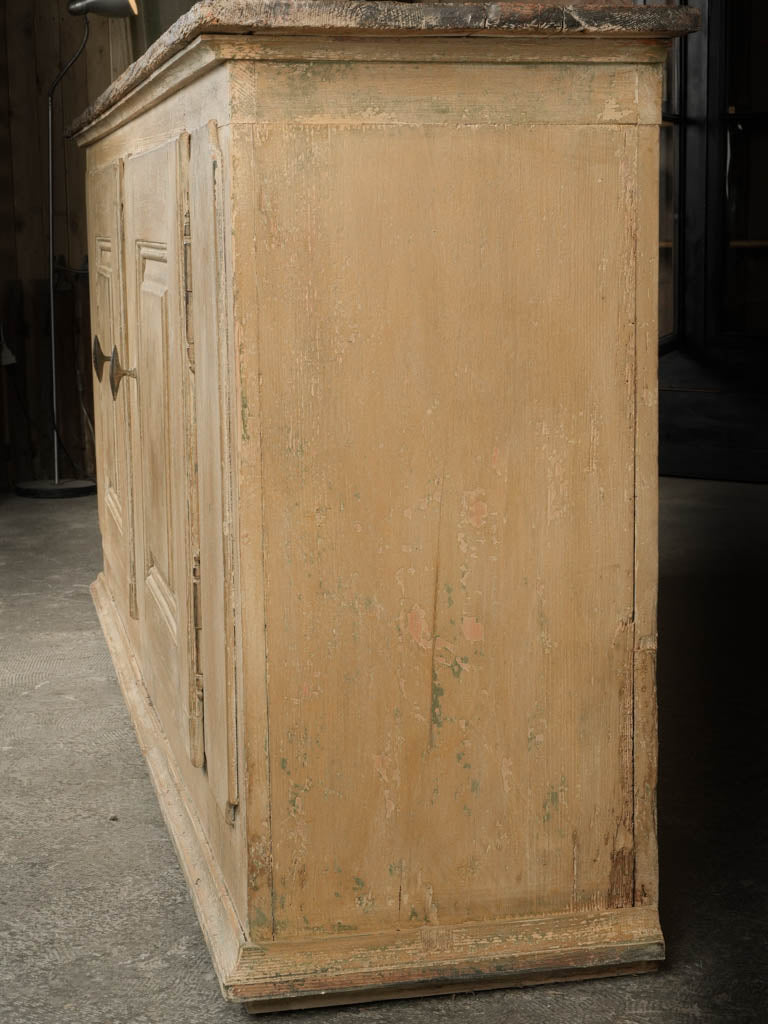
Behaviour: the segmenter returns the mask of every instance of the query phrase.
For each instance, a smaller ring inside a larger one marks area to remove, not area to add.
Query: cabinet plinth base
[[[455,994],[465,994],[504,988],[519,988],[542,984],[551,984],[570,981],[583,981],[617,976],[649,973],[658,970],[659,962],[650,961],[636,964],[617,965],[598,969],[571,970],[558,973],[532,973],[528,976],[522,975],[508,979],[502,978],[444,985],[433,982],[420,987],[405,988],[398,986],[393,990],[387,989],[356,990],[346,995],[339,993],[316,994],[302,998],[278,999],[244,1003],[245,1010],[253,1016],[288,1010],[295,1010],[358,1004],[372,1002]]]
[[[250,1014],[304,1008],[585,979],[653,970],[664,956],[664,945],[655,907],[632,907],[452,926],[428,926],[383,933],[332,935],[315,939],[257,944],[248,940],[202,834],[158,720],[145,691],[103,576],[99,576],[91,591],[124,696],[208,944],[225,998],[243,1003]]]

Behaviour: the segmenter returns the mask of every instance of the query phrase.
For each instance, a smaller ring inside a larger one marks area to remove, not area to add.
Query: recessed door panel
[[[151,515],[144,517],[144,565],[145,579],[155,600],[163,610],[172,638],[176,640],[176,602],[174,592],[173,549],[171,530],[173,483],[171,468],[171,423],[170,396],[167,389],[172,340],[168,330],[168,255],[166,245],[139,243],[136,248],[140,285],[138,293],[139,350],[142,373],[142,399],[140,413],[142,435],[147,442],[143,449],[145,491],[144,496],[145,508],[151,509]]]
[[[187,752],[187,712],[191,671],[189,638],[192,627],[190,581],[193,573],[187,493],[190,468],[187,453],[184,391],[189,371],[184,333],[183,242],[184,207],[178,140],[173,140],[160,147],[127,159],[125,166],[125,238],[127,269],[127,317],[130,335],[135,341],[135,380],[124,378],[120,387],[134,388],[138,423],[135,444],[140,514],[137,518],[138,609],[141,621],[141,671],[165,730],[179,755]]]
[[[113,399],[109,384],[109,363],[101,367],[101,379],[94,373],[94,403],[100,524],[103,542],[105,574],[112,596],[127,627],[135,613],[135,576],[133,510],[133,485],[130,436],[131,430],[131,407],[125,390]],[[121,281],[120,164],[114,163],[93,171],[89,174],[89,258],[93,268],[91,304],[92,333],[98,340],[99,350],[108,357],[115,345],[130,359],[130,351],[124,327]]]

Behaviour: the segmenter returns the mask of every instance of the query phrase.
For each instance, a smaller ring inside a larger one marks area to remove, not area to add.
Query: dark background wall
[[[704,28],[691,39],[683,59],[676,43],[677,74],[686,102],[665,106],[662,221],[668,235],[661,248],[663,355],[674,349],[704,365],[719,364],[739,371],[737,385],[690,378],[689,366],[677,357],[662,359],[662,456],[682,446],[683,457],[661,462],[667,473],[768,480],[766,455],[755,473],[739,467],[756,463],[756,450],[764,451],[766,423],[749,399],[731,398],[753,390],[755,381],[764,380],[767,360],[765,200],[763,180],[767,152],[764,113],[728,98],[731,93],[754,93],[753,70],[764,81],[762,54],[767,23],[764,4],[750,0],[687,0],[702,11]],[[66,0],[0,0],[0,329],[0,490],[20,480],[50,477],[53,463],[50,339],[48,300],[47,122],[46,97],[50,82],[80,42],[83,22],[66,14]],[[126,21],[93,17],[86,51],[61,84],[54,101],[54,231],[58,398],[62,474],[79,477],[94,475],[83,155],[74,143],[64,140],[64,128],[191,5],[190,0],[139,0],[139,16]],[[703,468],[689,450],[700,451],[704,434],[721,467]],[[753,18],[747,28],[727,19],[729,10]],[[727,61],[728,45],[735,47],[738,59]],[[644,0],[671,6],[682,0]],[[734,463],[732,448],[744,453]],[[709,403],[702,422],[701,402]]]
[[[50,336],[48,304],[47,95],[52,80],[78,46],[83,34],[83,20],[67,15],[65,0],[5,0],[0,9],[0,316],[3,371],[0,375],[0,486],[51,474],[52,444]],[[55,281],[60,414],[59,428],[65,454],[62,458],[62,474],[80,476],[93,474],[92,402],[88,361],[88,312],[86,267],[85,164],[82,152],[64,137],[64,127],[122,71],[132,59],[130,34],[125,23],[92,17],[89,46],[55,92],[53,110]]]
[[[11,487],[19,480],[51,477],[53,458],[49,306],[48,299],[47,92],[54,77],[77,48],[84,32],[82,19],[67,15],[66,0],[1,0],[0,5],[0,324],[4,344],[0,351],[0,489]],[[61,474],[78,477],[94,475],[87,269],[87,232],[85,210],[85,160],[75,143],[64,140],[64,128],[118,76],[141,52],[192,4],[189,0],[139,0],[140,16],[128,22],[91,16],[87,49],[61,83],[54,96],[54,205],[56,337]]]

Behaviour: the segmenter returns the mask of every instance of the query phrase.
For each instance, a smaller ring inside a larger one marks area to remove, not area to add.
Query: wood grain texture
[[[279,905],[277,934],[481,919],[503,904],[510,915],[532,900],[535,911],[613,905],[607,884],[614,854],[631,846],[631,650],[633,526],[633,210],[625,198],[633,187],[635,134],[594,128],[457,131],[316,128],[255,130],[252,162],[261,168],[256,277],[271,284],[260,297],[261,390],[248,386],[263,415],[266,574],[274,860]],[[591,232],[596,256],[580,261],[584,236]],[[367,210],[388,211],[374,235]],[[479,292],[465,283],[478,272],[484,281]]]
[[[129,350],[136,352],[134,455],[138,621],[121,641],[136,659],[133,701],[147,687],[163,752],[196,826],[176,838],[190,863],[203,842],[227,891],[224,937],[213,880],[195,897],[225,995],[259,1011],[643,969],[664,955],[658,923],[655,823],[655,299],[660,83],[664,46],[653,40],[509,39],[210,38],[204,35],[79,135],[88,147],[94,212],[96,176],[124,159],[123,269]],[[105,583],[114,593],[120,569],[107,562]]]

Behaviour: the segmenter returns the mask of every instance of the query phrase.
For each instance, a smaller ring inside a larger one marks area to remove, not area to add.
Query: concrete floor
[[[9,1024],[243,1024],[248,1015],[222,1001],[203,940],[130,725],[90,600],[88,586],[100,568],[95,499],[44,502],[0,496],[0,1023]],[[765,583],[768,578],[768,486],[662,480],[662,557],[660,662],[662,917],[670,958],[662,972],[646,976],[280,1015],[280,1022],[360,1024],[467,1022],[666,1024],[765,1024],[768,1018],[766,763],[766,673],[763,650],[768,625]]]

